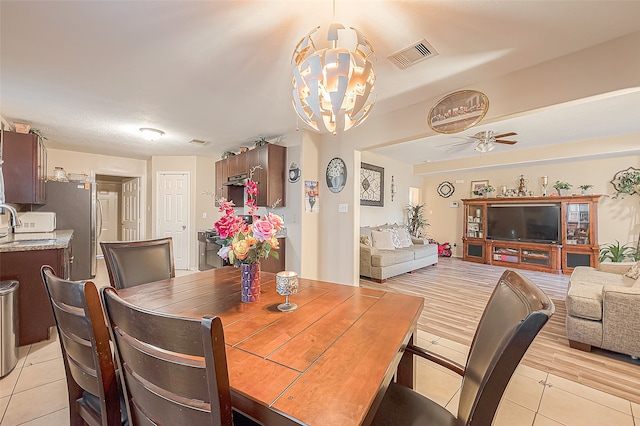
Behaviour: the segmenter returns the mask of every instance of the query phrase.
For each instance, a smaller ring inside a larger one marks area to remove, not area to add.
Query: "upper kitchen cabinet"
[[[215,196],[215,205],[219,207],[219,200],[222,198],[229,199],[228,188],[223,184],[227,182],[228,176],[228,161],[222,160],[215,163],[215,181],[216,185]]]
[[[247,173],[247,158],[246,154],[238,154],[240,155],[231,156],[226,159],[228,176],[234,176],[243,174]]]
[[[0,141],[3,162],[2,169],[5,185],[5,198],[7,203],[24,204],[46,204],[45,186],[47,166],[47,153],[41,138],[34,134],[25,134],[8,131],[2,131],[2,137]]]
[[[257,206],[272,207],[279,200],[277,207],[281,207],[285,206],[285,197],[286,147],[272,144],[267,144],[260,147],[257,147],[245,153],[247,156],[247,167],[249,172],[254,169],[252,178],[257,184],[258,189]]]
[[[239,207],[244,206],[244,189],[243,184],[249,176],[251,170],[254,169],[252,178],[257,184],[259,193],[256,202],[259,207],[271,207],[279,200],[278,207],[283,207],[285,203],[286,161],[286,147],[272,144],[268,144],[216,162],[216,193],[234,201],[235,205]]]

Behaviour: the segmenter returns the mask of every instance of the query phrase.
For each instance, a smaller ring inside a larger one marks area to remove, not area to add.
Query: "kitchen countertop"
[[[74,230],[57,230],[49,233],[31,233],[11,234],[8,236],[0,239],[0,253],[4,252],[25,251],[38,250],[61,249],[69,247],[72,235]]]

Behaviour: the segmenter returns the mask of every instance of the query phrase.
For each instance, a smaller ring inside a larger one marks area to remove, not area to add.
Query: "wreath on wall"
[[[614,188],[615,192],[614,198],[623,198],[624,195],[640,194],[640,170],[630,166],[628,169],[617,172],[610,182]]]
[[[448,181],[444,181],[438,185],[437,191],[440,196],[444,198],[448,198],[449,197],[454,193],[455,189],[453,185],[449,182]]]

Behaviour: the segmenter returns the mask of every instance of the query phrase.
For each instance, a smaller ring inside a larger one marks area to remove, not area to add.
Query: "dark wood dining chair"
[[[219,317],[204,317],[200,320],[169,315],[139,308],[123,300],[114,288],[105,286],[102,290],[102,297],[107,315],[110,333],[115,344],[118,364],[127,401],[127,409],[133,426],[152,424],[181,425],[206,425],[256,424],[232,410],[223,327]]]
[[[69,400],[70,425],[75,426],[86,425],[105,426],[120,425],[126,423],[126,409],[121,404],[121,393],[117,382],[107,328],[99,295],[95,285],[92,281],[78,282],[65,280],[58,277],[50,266],[44,265],[41,269],[42,278],[50,300],[56,322],[66,375]]]
[[[172,237],[159,239],[121,242],[100,242],[111,285],[117,289],[121,289],[151,282],[175,277]]]
[[[407,352],[434,362],[463,376],[457,416],[433,401],[406,387],[394,383],[390,384],[374,417],[372,425],[467,425],[486,426],[491,424],[503,394],[516,368],[533,340],[555,310],[554,304],[535,284],[515,271],[507,270],[501,276],[486,306],[471,344],[466,367],[413,345],[406,347]]]

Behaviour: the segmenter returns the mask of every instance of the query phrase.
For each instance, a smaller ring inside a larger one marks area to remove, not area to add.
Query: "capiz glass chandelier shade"
[[[327,40],[331,46],[327,48],[318,48],[312,37],[321,27],[316,28],[301,40],[294,50],[292,61],[296,63],[293,72],[293,106],[300,119],[317,131],[325,129],[335,135],[338,130],[347,130],[360,124],[367,118],[375,101],[374,89],[375,73],[370,58],[374,53],[372,46],[364,35],[352,27],[348,30],[340,24],[334,23],[329,26]],[[343,44],[352,40],[353,48],[349,49]]]

